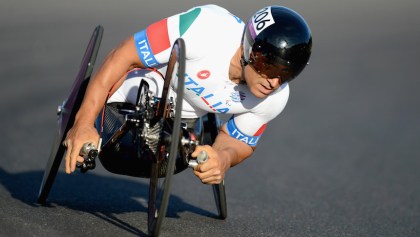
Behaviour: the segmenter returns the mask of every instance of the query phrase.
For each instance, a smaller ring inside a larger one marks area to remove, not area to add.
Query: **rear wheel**
[[[161,97],[157,111],[156,117],[152,119],[151,126],[159,125],[161,129],[158,145],[154,157],[151,169],[151,173],[149,189],[148,216],[148,227],[149,235],[154,236],[158,236],[160,232],[160,228],[166,213],[170,196],[171,180],[174,173],[175,163],[179,152],[179,148],[181,132],[181,122],[182,98],[184,86],[185,64],[185,52],[184,41],[178,38],[173,47],[168,65]],[[175,104],[171,103],[169,95],[169,89],[173,75],[178,77],[177,89],[177,98]]]
[[[216,114],[208,113],[207,116],[204,127],[205,133],[205,141],[204,139],[205,144],[210,145],[215,141],[216,137],[218,134],[219,129],[221,126],[221,122],[217,116]],[[222,183],[212,185],[213,192],[220,220],[221,219],[226,219],[227,217],[227,206],[224,181],[223,179]]]
[[[212,185],[214,197],[215,199],[217,210],[218,210],[219,218],[224,220],[225,219],[227,218],[227,204],[226,200],[225,187],[224,181],[223,179],[222,183]]]

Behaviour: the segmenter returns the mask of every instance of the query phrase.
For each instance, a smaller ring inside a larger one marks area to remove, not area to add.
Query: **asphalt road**
[[[310,24],[314,39],[313,56],[309,65],[300,78],[291,84],[291,96],[285,111],[271,123],[253,157],[229,171],[226,177],[228,204],[228,218],[222,221],[215,218],[216,210],[210,187],[203,185],[188,171],[176,175],[168,212],[161,233],[165,236],[420,236],[420,110],[419,101],[420,31],[417,25],[420,20],[420,2],[413,0],[389,1],[372,0],[336,1],[232,1],[228,3],[224,1],[212,1],[229,9],[240,18],[246,19],[256,10],[270,4],[283,4],[300,12]],[[147,180],[129,178],[108,173],[101,166],[87,174],[65,175],[61,169],[49,198],[48,207],[39,207],[35,202],[55,130],[55,109],[66,96],[77,71],[87,40],[96,25],[101,24],[106,29],[98,61],[122,39],[152,22],[205,2],[189,1],[116,1],[82,0],[64,1],[42,0],[4,1],[0,2],[0,132],[0,236],[144,236],[147,231],[146,214]]]

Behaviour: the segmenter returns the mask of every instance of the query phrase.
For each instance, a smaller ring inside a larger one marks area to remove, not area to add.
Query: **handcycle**
[[[152,95],[149,90],[149,84],[143,79],[138,88],[136,104],[122,103],[116,103],[106,104],[101,114],[97,120],[96,126],[100,131],[102,143],[97,148],[92,144],[85,144],[80,152],[85,162],[76,164],[82,173],[95,168],[96,160],[100,160],[104,168],[112,173],[149,179],[148,216],[148,231],[150,236],[158,236],[169,202],[172,176],[190,167],[194,167],[201,162],[205,162],[207,158],[206,153],[201,153],[195,160],[190,156],[197,145],[206,144],[211,145],[218,133],[221,123],[219,118],[214,114],[208,114],[191,123],[181,118],[182,98],[184,87],[185,63],[185,48],[184,41],[179,37],[173,46],[164,79],[162,94],[159,98]],[[75,116],[80,107],[93,70],[103,34],[104,28],[99,25],[95,29],[91,37],[81,63],[80,68],[69,95],[65,101],[58,107],[57,116],[58,128],[39,191],[37,202],[44,205],[50,192],[65,152],[63,142],[67,133],[74,123]],[[212,186],[219,218],[224,220],[227,216],[226,198],[224,182]],[[176,91],[178,96],[174,98],[168,93],[173,76],[177,77]],[[200,135],[194,134],[194,127],[199,126]]]

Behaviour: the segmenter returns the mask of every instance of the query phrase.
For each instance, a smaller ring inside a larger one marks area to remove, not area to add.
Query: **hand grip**
[[[196,159],[193,159],[189,160],[188,165],[189,167],[194,169],[197,165],[203,163],[207,162],[208,158],[208,156],[207,152],[203,150],[204,151],[202,151],[198,154]]]
[[[198,164],[204,163],[208,160],[208,156],[207,152],[203,150],[204,151],[202,151],[198,154],[197,159]]]
[[[81,149],[80,152],[80,157],[81,155],[84,159],[84,161],[83,163],[77,162],[76,167],[81,169],[81,172],[84,173],[88,170],[90,169],[94,169],[96,166],[95,160],[99,153],[94,144],[90,143],[85,143]]]

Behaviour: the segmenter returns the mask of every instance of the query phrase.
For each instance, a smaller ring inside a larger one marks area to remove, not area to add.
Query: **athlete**
[[[147,80],[154,94],[160,96],[163,82],[160,73],[164,75],[170,52],[176,39],[181,37],[185,41],[186,61],[185,87],[182,118],[197,118],[208,113],[233,114],[223,126],[212,146],[198,146],[191,156],[196,157],[200,151],[205,150],[209,156],[209,161],[197,166],[194,173],[204,184],[219,184],[224,178],[226,171],[251,156],[268,122],[281,113],[287,102],[289,95],[289,82],[298,76],[307,64],[311,54],[312,40],[310,29],[305,21],[299,14],[288,8],[279,6],[268,6],[255,13],[246,23],[223,8],[215,5],[207,5],[193,8],[185,12],[161,20],[127,38],[107,56],[103,64],[94,75],[87,89],[86,94],[72,128],[68,133],[64,143],[67,148],[66,159],[66,173],[73,173],[77,162],[83,162],[83,158],[79,156],[80,149],[87,141],[98,145],[99,135],[93,124],[104,103],[121,102],[129,102],[134,103],[140,80]],[[113,95],[107,100],[109,92]],[[145,70],[152,67],[155,70]]]

